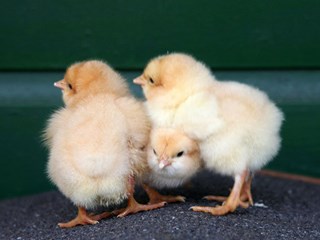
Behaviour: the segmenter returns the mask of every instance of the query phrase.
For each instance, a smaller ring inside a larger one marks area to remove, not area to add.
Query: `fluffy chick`
[[[152,188],[150,186],[160,189],[165,188],[174,188],[180,186],[185,183],[198,172],[201,167],[200,154],[199,147],[196,141],[193,140],[178,130],[169,128],[159,128],[151,130],[150,141],[148,149],[148,163],[151,171],[148,173],[146,181],[148,185],[143,185],[149,197],[151,204],[158,203],[163,201],[168,202],[175,202],[179,201],[184,202],[185,198],[181,196],[165,196],[160,194]]]
[[[283,114],[268,97],[265,93],[251,86],[231,81],[222,82],[217,80],[206,66],[189,55],[176,53],[153,58],[147,65],[142,75],[134,80],[134,83],[141,85],[145,96],[147,100],[146,105],[153,124],[157,127],[170,127],[180,129],[199,143],[201,155],[207,168],[220,174],[233,176],[235,181],[231,192],[228,198],[224,197],[209,196],[205,198],[224,202],[223,206],[211,207],[192,207],[194,211],[208,212],[214,215],[223,215],[234,211],[238,206],[247,207],[253,204],[251,193],[251,187],[252,173],[266,165],[277,153],[280,147],[281,138],[279,133],[283,119]]]
[[[49,120],[44,136],[49,149],[49,157],[47,169],[49,177],[62,193],[72,201],[78,208],[78,216],[69,222],[59,224],[60,227],[72,227],[77,225],[94,224],[99,220],[110,215],[110,213],[104,213],[94,216],[87,214],[86,209],[91,209],[101,205],[107,206],[113,204],[117,204],[129,197],[129,202],[126,211],[119,216],[142,210],[148,210],[158,206],[137,205],[133,197],[134,179],[147,169],[146,152],[145,148],[148,142],[150,127],[150,123],[144,109],[143,105],[131,96],[124,79],[106,64],[100,61],[87,61],[74,64],[67,69],[64,79],[53,85],[62,89],[65,106],[53,114]]]

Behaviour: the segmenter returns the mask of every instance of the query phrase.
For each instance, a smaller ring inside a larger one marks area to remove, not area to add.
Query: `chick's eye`
[[[69,82],[68,86],[70,90],[72,90],[72,86]]]
[[[150,76],[149,81],[151,84],[154,84],[154,81]]]
[[[158,154],[156,152],[153,148],[153,152],[156,156]]]
[[[179,152],[176,156],[178,157],[181,157],[184,153],[184,151]]]

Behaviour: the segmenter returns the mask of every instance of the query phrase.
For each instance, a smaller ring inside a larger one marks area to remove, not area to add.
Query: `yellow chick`
[[[198,144],[183,133],[175,129],[167,128],[160,128],[151,130],[148,152],[148,162],[150,169],[150,171],[146,177],[146,181],[148,185],[143,185],[150,199],[149,203],[153,204],[165,201],[166,202],[178,202],[176,201],[184,202],[185,198],[181,196],[165,196],[160,194],[150,186],[160,189],[165,188],[173,188],[178,187],[184,184],[200,170],[201,166],[200,153]]]
[[[78,214],[76,218],[66,223],[59,223],[60,227],[73,227],[77,225],[96,224],[101,219],[110,215],[108,212],[93,216],[87,213],[86,209],[92,209],[98,206],[106,206],[120,203],[128,197],[128,207],[118,216],[124,216],[130,213],[162,207],[164,203],[156,205],[141,205],[136,202],[133,197],[135,181],[135,177],[139,177],[148,167],[146,156],[146,147],[148,143],[150,128],[150,123],[142,103],[134,99],[130,94],[125,80],[108,65],[100,61],[87,61],[74,64],[67,69],[64,79],[54,84],[57,88],[61,88],[65,107],[55,112],[49,120],[44,136],[49,149],[49,157],[47,169],[49,177],[62,193],[72,201],[78,208]]]
[[[279,133],[283,119],[283,114],[268,97],[265,93],[253,87],[233,81],[218,81],[206,66],[189,55],[176,53],[153,58],[147,65],[142,75],[134,80],[134,83],[141,85],[147,101],[146,106],[153,125],[157,127],[168,127],[180,129],[199,143],[200,152],[206,168],[218,173],[234,177],[235,182],[229,197],[209,196],[205,198],[224,202],[223,206],[211,207],[203,207],[199,206],[191,207],[195,211],[207,212],[216,215],[223,215],[234,211],[238,206],[245,207],[253,204],[251,193],[251,187],[252,173],[266,165],[277,153],[280,147],[281,138]]]

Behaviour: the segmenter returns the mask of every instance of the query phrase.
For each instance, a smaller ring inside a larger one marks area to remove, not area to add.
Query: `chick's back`
[[[53,115],[48,128],[49,133],[55,130],[55,134],[51,141],[51,151],[48,166],[48,172],[51,179],[66,196],[71,198],[75,204],[88,207],[92,207],[96,205],[96,201],[105,201],[105,204],[117,203],[126,197],[126,191],[127,179],[130,173],[130,163],[128,159],[129,155],[127,141],[128,137],[127,132],[128,128],[126,119],[117,104],[114,95],[101,95],[86,99],[82,104],[75,108],[64,108]]]
[[[205,141],[201,145],[201,150],[206,163],[210,167],[217,169],[221,173],[228,174],[235,174],[247,168],[254,171],[260,169],[276,155],[280,147],[281,138],[279,133],[283,117],[282,113],[268,97],[265,93],[253,87],[239,83],[238,82],[220,82],[211,90],[216,98],[218,105],[218,115],[223,123],[221,129],[213,136]]]

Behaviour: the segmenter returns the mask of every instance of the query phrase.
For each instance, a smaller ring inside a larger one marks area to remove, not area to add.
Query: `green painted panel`
[[[53,1],[28,0],[22,1],[13,0],[2,2],[0,12],[0,70],[10,70],[63,69],[72,62],[90,58],[99,58],[108,60],[113,66],[119,69],[141,69],[148,60],[156,55],[174,51],[189,52],[212,67],[223,68],[320,68],[320,53],[319,49],[320,35],[319,27],[320,19],[320,1],[316,0],[303,1],[299,0],[224,1],[212,0],[191,1],[187,0],[165,1],[126,1],[122,0],[110,1],[59,0]]]
[[[284,112],[286,120],[285,121],[282,130],[282,138],[283,136],[282,148],[278,156],[275,160],[270,163],[267,167],[268,168],[296,174],[307,175],[320,178],[320,108],[320,104],[315,105],[290,105],[280,106]]]
[[[40,136],[47,120],[53,111],[62,105],[60,91],[53,87],[53,82],[62,78],[64,72],[7,72],[0,74],[0,187],[0,199],[45,191],[53,188],[46,176],[47,151],[41,143]],[[282,148],[279,154],[266,168],[310,176],[320,177],[320,71],[216,71],[217,78],[223,80],[232,79],[255,86],[267,92],[271,98],[276,101],[284,112],[286,118],[282,130],[283,141]],[[121,72],[130,82],[140,72]],[[136,96],[143,97],[140,87],[130,84],[131,89]]]
[[[45,191],[53,188],[46,175],[47,152],[41,143],[40,137],[42,129],[44,128],[46,120],[55,108],[45,107],[0,107],[0,129],[1,133],[0,138],[1,142],[0,171],[0,199]],[[289,105],[280,106],[284,111],[286,118],[282,131],[283,141],[282,149],[277,157],[271,162],[267,168],[293,173],[317,177],[320,177],[320,146],[319,142],[320,134],[319,130],[320,116],[320,105],[299,105],[297,106]]]
[[[52,110],[47,107],[0,107],[0,139],[1,143],[0,160],[0,198],[22,195],[44,191],[52,188],[46,176],[45,166],[47,159],[47,153],[41,142],[40,136],[45,122]]]

